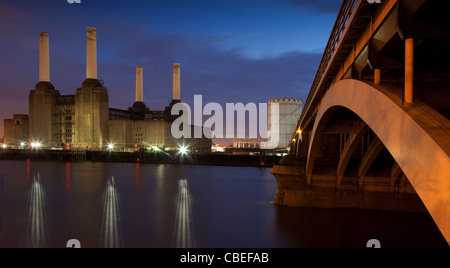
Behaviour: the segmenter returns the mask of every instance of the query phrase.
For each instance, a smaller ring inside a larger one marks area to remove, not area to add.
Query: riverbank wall
[[[143,152],[145,151],[129,152],[97,151],[41,150],[2,150],[0,153],[0,160],[21,160],[50,161],[57,161],[72,162],[81,161],[104,162],[139,163],[160,164],[172,164],[195,165],[230,166],[261,167],[272,167],[277,164],[281,158],[280,156],[265,155],[234,155],[217,153],[201,154],[187,154],[176,153],[170,154],[159,152]]]

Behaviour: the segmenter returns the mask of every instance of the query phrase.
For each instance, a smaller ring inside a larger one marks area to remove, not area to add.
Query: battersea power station
[[[24,142],[38,144],[44,148],[56,148],[67,147],[85,150],[97,150],[112,149],[122,151],[131,151],[136,148],[150,147],[163,149],[187,146],[194,151],[210,151],[212,141],[204,136],[200,139],[175,139],[171,134],[171,123],[180,115],[171,115],[172,106],[180,101],[180,64],[175,63],[173,67],[173,97],[171,103],[162,111],[152,111],[143,101],[143,66],[136,66],[136,98],[134,104],[129,108],[124,110],[109,107],[109,97],[107,89],[97,75],[97,44],[96,27],[87,27],[86,79],[76,91],[75,95],[61,95],[51,82],[50,77],[50,63],[49,34],[45,33],[40,33],[39,77],[39,81],[29,95],[29,115],[14,115],[14,119],[5,119],[5,146],[17,147],[24,146]]]

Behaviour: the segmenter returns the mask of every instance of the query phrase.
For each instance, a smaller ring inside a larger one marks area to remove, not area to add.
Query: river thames
[[[133,163],[51,162],[0,161],[0,247],[65,247],[68,240],[78,239],[83,247],[203,248],[281,248],[330,247],[365,247],[368,240],[377,238],[383,247],[448,247],[446,243],[429,215],[424,213],[408,213],[338,209],[293,208],[275,206],[272,202],[276,192],[277,185],[270,168],[264,169],[245,167],[194,166],[137,164]]]

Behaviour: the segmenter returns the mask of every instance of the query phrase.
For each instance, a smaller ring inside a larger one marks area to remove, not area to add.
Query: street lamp
[[[107,149],[108,147],[108,150],[112,151],[114,148],[114,144],[108,144]]]
[[[39,149],[41,146],[42,145],[38,142],[32,142],[31,145],[32,148],[35,149]]]
[[[185,155],[188,151],[188,149],[184,146],[180,146],[179,148],[179,152],[183,155]]]

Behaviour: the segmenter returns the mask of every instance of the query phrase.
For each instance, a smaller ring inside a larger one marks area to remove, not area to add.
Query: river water
[[[215,248],[365,247],[368,240],[377,238],[383,247],[446,247],[446,243],[429,215],[424,213],[407,213],[337,209],[289,208],[276,206],[272,203],[276,190],[276,181],[268,169],[237,167],[160,165],[120,163],[95,163],[89,162],[73,163],[18,161],[0,161],[0,247],[66,247],[67,240],[78,239],[82,247]]]

